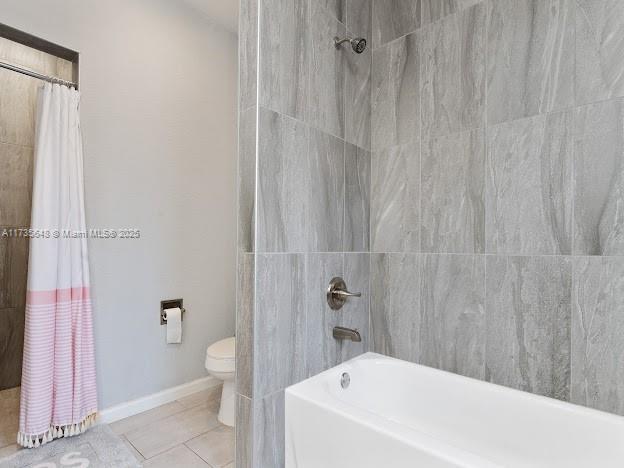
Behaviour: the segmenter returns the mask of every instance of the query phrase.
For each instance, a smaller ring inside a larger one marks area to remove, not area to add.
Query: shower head
[[[349,42],[352,48],[355,53],[360,54],[366,49],[367,43],[366,39],[361,37],[353,38],[347,38],[341,39],[335,36],[334,41],[335,47],[338,48],[345,42]]]

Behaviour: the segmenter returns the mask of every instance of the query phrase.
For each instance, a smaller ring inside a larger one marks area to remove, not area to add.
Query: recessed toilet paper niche
[[[183,299],[174,299],[170,300],[164,300],[160,302],[160,324],[165,326],[167,322],[166,315],[166,310],[174,308],[180,308],[182,315],[182,320],[184,317],[185,310],[183,306]]]

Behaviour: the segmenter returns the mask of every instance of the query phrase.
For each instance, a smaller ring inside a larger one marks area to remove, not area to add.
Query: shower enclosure
[[[19,390],[21,376],[29,239],[20,233],[20,229],[27,229],[30,224],[37,89],[41,86],[41,80],[4,67],[0,67],[0,300],[0,417],[3,423],[0,429],[0,448],[15,443],[19,413]],[[0,24],[0,61],[8,66],[31,71],[35,74],[50,75],[69,81],[75,80],[74,61],[61,50],[55,53],[50,44],[32,38]]]
[[[318,0],[242,0],[240,29],[239,262],[237,337],[238,393],[237,466],[282,466],[284,449],[284,388],[366,349],[470,377],[622,415],[624,411],[624,314],[624,273],[622,223],[624,144],[624,60],[620,51],[624,36],[624,2],[593,0],[472,0],[468,1],[352,0],[329,2]],[[363,292],[362,298],[350,300],[346,309],[335,313],[322,301],[330,278],[341,275],[352,290]],[[360,331],[362,343],[335,341],[331,332],[336,325]],[[334,39],[364,37],[368,46],[360,55],[345,43],[337,50]]]

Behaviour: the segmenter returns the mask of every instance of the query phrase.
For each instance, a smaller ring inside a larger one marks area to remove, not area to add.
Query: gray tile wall
[[[596,0],[374,0],[372,21],[371,166],[371,347],[376,351],[488,381],[624,415],[624,241],[624,54],[624,2]]]
[[[369,349],[369,305],[371,157],[370,144],[371,49],[358,56],[347,47],[337,51],[332,38],[352,34],[371,35],[371,0],[262,0],[242,0],[240,21],[239,184],[239,236],[237,332],[237,391],[238,395],[237,466],[278,468],[284,464],[284,388]],[[350,300],[339,313],[331,310],[326,302],[326,288],[333,276],[342,276],[351,290],[362,291],[362,297]],[[362,336],[362,343],[338,342],[331,335],[335,325],[357,328]]]
[[[0,231],[9,228],[27,228],[30,224],[32,180],[34,149],[36,101],[40,80],[0,68]],[[0,390],[19,386],[21,381],[22,353],[24,333],[24,317],[28,255],[28,240],[24,238],[13,238],[2,236],[0,240],[0,325]],[[72,75],[72,63],[5,39],[0,38],[0,59],[9,63],[26,67],[39,72],[70,79]]]

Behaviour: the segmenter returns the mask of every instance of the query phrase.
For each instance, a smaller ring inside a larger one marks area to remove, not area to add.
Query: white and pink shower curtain
[[[46,83],[39,91],[36,131],[31,227],[33,235],[30,240],[24,352],[21,394],[20,425],[17,442],[24,447],[36,447],[57,438],[80,434],[94,422],[97,410],[96,382],[94,357],[87,245],[83,190],[83,160],[79,116],[79,92],[64,86]]]

